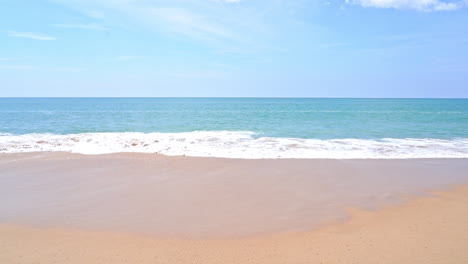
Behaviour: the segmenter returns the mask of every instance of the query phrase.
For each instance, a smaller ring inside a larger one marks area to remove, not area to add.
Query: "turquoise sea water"
[[[367,157],[382,155],[392,157],[392,149],[414,142],[425,142],[419,148],[432,153],[426,157],[446,155],[452,157],[468,157],[468,99],[282,99],[238,98],[0,98],[0,152],[11,152],[53,150],[80,152],[88,152],[83,150],[77,150],[77,145],[89,149],[94,148],[93,153],[102,153],[126,151],[139,152],[157,152],[174,155],[217,156],[241,156],[238,151],[246,153],[262,150],[258,157],[277,157],[282,150],[284,157],[320,157],[320,151],[349,152],[349,157],[361,157],[351,153],[353,146],[360,148],[368,143]],[[199,154],[190,152],[191,148],[204,149],[208,143],[214,154]],[[123,143],[121,148],[103,150],[107,141]],[[372,149],[389,142],[395,147],[381,149],[372,155]],[[85,134],[90,140],[88,146],[83,146],[82,138]],[[172,148],[174,153],[163,152],[161,146]],[[188,150],[183,153],[175,151],[179,146]],[[225,154],[230,150],[239,154]],[[334,157],[329,152],[325,157]],[[410,153],[418,150],[416,146]],[[222,147],[222,152],[215,150]],[[73,144],[77,140],[82,143]],[[341,145],[346,145],[345,151]]]

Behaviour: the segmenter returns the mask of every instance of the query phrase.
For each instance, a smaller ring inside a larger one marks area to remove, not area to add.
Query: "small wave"
[[[58,151],[87,154],[102,154],[126,152],[149,153],[158,153],[171,156],[184,156],[234,158],[257,159],[299,158],[336,159],[390,159],[423,158],[468,158],[468,138],[452,139],[434,139],[412,138],[402,139],[386,138],[377,140],[359,139],[332,139],[328,140],[291,138],[257,137],[254,132],[244,131],[195,131],[197,132],[175,133],[91,133],[61,135],[49,134],[30,134],[22,135],[0,134],[0,153],[18,153],[25,152]]]

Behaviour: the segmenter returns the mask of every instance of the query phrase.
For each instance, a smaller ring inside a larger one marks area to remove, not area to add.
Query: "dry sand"
[[[118,154],[91,156],[61,153],[0,154],[0,263],[267,263],[468,263],[468,159],[375,160],[248,160],[172,157],[148,154]],[[430,197],[428,191],[440,190]]]
[[[357,210],[352,210],[352,218],[345,223],[329,225],[314,231],[235,239],[173,240],[151,238],[122,233],[106,232],[90,232],[61,229],[38,229],[4,225],[0,226],[0,263],[85,263],[89,264],[98,263],[142,263],[267,263],[343,263],[436,264],[468,264],[468,186],[457,190],[438,193],[434,196],[414,199],[404,205],[388,207],[382,210],[372,212]]]

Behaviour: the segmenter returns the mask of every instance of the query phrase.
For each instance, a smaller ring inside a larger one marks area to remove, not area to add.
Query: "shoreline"
[[[468,139],[463,137],[421,138],[401,137],[372,137],[302,138],[291,135],[287,136],[262,135],[253,131],[200,131],[196,130],[187,132],[106,132],[67,134],[36,133],[32,134],[16,134],[0,133],[0,153],[15,153],[44,152],[51,151],[88,154],[137,153],[155,153],[172,156],[211,157],[246,159],[336,159],[394,159],[417,158],[468,158]]]
[[[151,156],[155,158],[184,159],[225,160],[248,161],[352,161],[419,161],[452,160],[468,160],[468,157],[406,157],[396,158],[392,157],[382,158],[319,158],[275,158],[243,158],[231,157],[201,156],[177,155],[168,155],[160,153],[132,152],[121,152],[105,153],[91,154],[74,152],[64,151],[32,151],[30,152],[0,152],[0,161],[6,157],[25,156],[21,158],[31,158],[31,156],[48,156],[50,157],[60,155],[67,155],[80,157],[108,157],[117,156],[139,158],[138,156]]]
[[[240,238],[218,239],[165,239],[118,232],[98,231],[85,231],[77,229],[49,228],[33,228],[22,226],[0,224],[0,253],[0,261],[7,263],[117,263],[221,263],[388,263],[424,263],[429,264],[444,263],[463,264],[468,258],[468,253],[465,246],[468,241],[468,227],[465,220],[468,216],[468,184],[445,191],[431,192],[431,196],[415,197],[402,204],[387,206],[376,211],[350,209],[352,217],[345,222],[326,225],[316,230]]]

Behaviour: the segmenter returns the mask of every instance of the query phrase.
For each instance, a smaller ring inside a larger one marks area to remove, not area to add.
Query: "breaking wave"
[[[0,133],[0,153],[10,153],[56,151],[86,154],[102,154],[127,152],[146,153],[157,153],[172,156],[184,156],[259,159],[294,158],[345,159],[395,159],[418,158],[468,158],[468,138],[449,139],[413,138],[400,139],[386,138],[376,140],[362,139],[330,139],[326,140],[318,139],[259,137],[253,132],[221,131],[196,131],[181,133],[138,133],[134,132],[120,133],[88,133],[63,135],[49,134],[34,134],[16,135]]]

